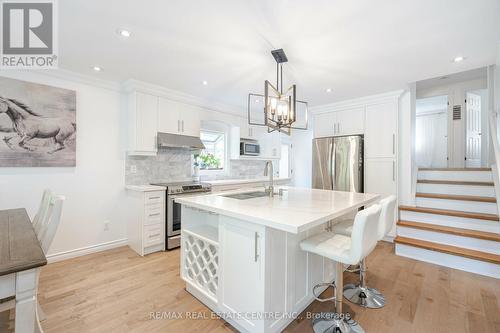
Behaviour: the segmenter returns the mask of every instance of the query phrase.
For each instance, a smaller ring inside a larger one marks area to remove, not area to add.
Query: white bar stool
[[[357,213],[352,228],[352,233],[350,237],[343,235],[328,232],[320,233],[304,240],[300,244],[301,249],[307,252],[316,254],[328,258],[337,262],[336,269],[336,278],[334,284],[319,284],[314,287],[313,293],[318,301],[334,301],[335,307],[335,312],[323,312],[316,315],[313,321],[313,329],[315,333],[333,332],[338,333],[353,332],[364,332],[360,325],[350,318],[349,314],[344,315],[342,311],[343,289],[343,276],[344,264],[354,265],[357,264],[374,249],[377,243],[377,232],[378,222],[381,210],[379,205],[374,205],[369,208]],[[334,297],[327,299],[319,299],[315,292],[316,289],[325,285],[334,287]]]
[[[366,286],[366,266],[364,258],[360,264],[360,280],[359,285],[349,284],[344,287],[344,297],[351,302],[366,308],[380,308],[384,306],[386,302],[382,293],[376,289],[372,288]],[[381,211],[380,217],[378,224],[377,237],[380,242],[390,231],[393,225],[395,215],[396,197],[392,195],[380,201]],[[353,220],[345,220],[332,226],[333,233],[348,236],[350,236],[353,229]]]

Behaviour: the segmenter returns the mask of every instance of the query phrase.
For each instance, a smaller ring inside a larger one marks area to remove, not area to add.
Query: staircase
[[[496,197],[491,168],[445,169],[422,169],[418,171],[417,183],[416,206],[399,206],[399,220],[397,224],[396,254],[415,259],[453,268],[493,277],[500,278],[500,224]]]

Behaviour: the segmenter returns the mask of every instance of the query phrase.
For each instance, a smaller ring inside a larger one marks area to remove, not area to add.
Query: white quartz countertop
[[[232,191],[216,194],[182,198],[175,199],[178,203],[188,206],[243,220],[292,233],[299,233],[351,212],[360,207],[373,203],[379,199],[380,195],[374,194],[334,191],[283,186],[278,188],[287,189],[282,197],[276,195],[272,198],[263,197],[241,200],[225,197],[230,194],[250,192],[256,191],[257,189],[251,189]],[[263,191],[263,187],[258,189]]]
[[[258,177],[260,178],[242,179],[229,179],[217,180],[213,180],[201,181],[204,183],[210,184],[213,186],[234,185],[242,184],[261,183],[268,183],[269,181],[269,177]],[[284,178],[274,178],[275,183],[276,182],[284,182],[291,181],[291,178],[286,178],[282,177]]]
[[[129,190],[141,192],[158,191],[164,191],[167,189],[166,188],[162,186],[150,185],[128,185],[124,187]]]

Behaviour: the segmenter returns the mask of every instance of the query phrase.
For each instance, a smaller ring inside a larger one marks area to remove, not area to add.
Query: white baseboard
[[[47,255],[47,259],[48,263],[52,263],[69,259],[78,257],[89,254],[103,251],[127,245],[128,241],[127,237],[122,239],[120,239],[99,244],[89,246],[67,251],[51,254]]]
[[[394,243],[394,240],[395,236],[386,236],[381,240],[383,241],[391,243]]]

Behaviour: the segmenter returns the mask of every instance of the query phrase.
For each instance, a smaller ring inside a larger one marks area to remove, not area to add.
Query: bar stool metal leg
[[[345,286],[344,290],[344,294],[345,298],[351,302],[366,308],[382,308],[385,304],[385,299],[383,295],[376,289],[367,287],[365,277],[366,272],[365,259],[363,259],[360,264],[360,285],[349,284]]]
[[[335,308],[334,312],[324,312],[318,313],[312,322],[314,333],[349,333],[354,332],[365,333],[362,328],[355,320],[351,319],[349,314],[344,314],[342,305],[343,299],[343,272],[344,268],[342,263],[338,262],[336,266],[336,276],[334,292],[334,297],[329,299],[335,301]]]

